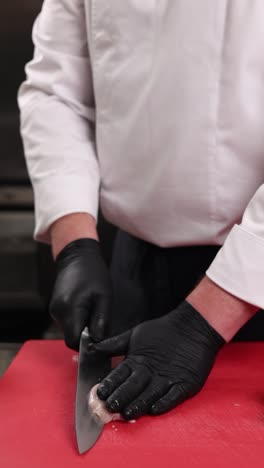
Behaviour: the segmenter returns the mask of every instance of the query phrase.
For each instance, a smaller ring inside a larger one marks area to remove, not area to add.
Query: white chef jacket
[[[206,273],[214,282],[234,295],[264,309],[264,4],[263,0],[46,0],[33,28],[34,58],[26,67],[27,78],[19,89],[19,104],[21,111],[21,127],[27,163],[35,194],[36,224],[35,239],[49,243],[49,227],[58,218],[74,212],[88,212],[97,219],[99,202],[106,220],[134,235],[163,247],[213,244],[222,246]]]

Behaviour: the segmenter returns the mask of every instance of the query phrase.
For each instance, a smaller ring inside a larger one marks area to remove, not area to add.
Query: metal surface
[[[88,328],[85,328],[81,336],[79,358],[78,373],[75,408],[75,425],[78,448],[80,454],[81,454],[90,449],[95,443],[99,437],[103,428],[103,424],[91,411],[88,406],[88,400],[90,391],[94,385],[98,384],[109,372],[111,369],[111,360],[94,352],[88,352],[88,346],[91,341],[89,335]]]
[[[18,352],[22,345],[21,343],[0,343],[0,379],[4,373],[7,369]]]
[[[26,209],[28,210],[33,209],[34,202],[33,201],[33,191],[31,186],[0,185],[0,207],[6,209]]]

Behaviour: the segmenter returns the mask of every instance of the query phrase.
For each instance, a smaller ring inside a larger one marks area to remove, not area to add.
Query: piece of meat
[[[88,397],[88,404],[92,412],[93,413],[104,423],[102,424],[106,424],[112,421],[118,420],[122,420],[123,419],[120,413],[110,413],[107,409],[104,401],[100,400],[98,396],[97,395],[97,389],[99,385],[99,383],[92,388]]]

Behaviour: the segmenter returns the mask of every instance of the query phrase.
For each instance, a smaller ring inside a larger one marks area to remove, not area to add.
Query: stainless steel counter
[[[8,367],[19,350],[22,345],[21,343],[0,343],[0,379]]]

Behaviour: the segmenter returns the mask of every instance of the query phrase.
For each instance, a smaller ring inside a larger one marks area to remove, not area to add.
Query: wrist
[[[74,213],[63,217],[58,220],[51,226],[50,230],[53,258],[56,259],[59,253],[69,244],[77,239],[86,238],[94,239],[99,241],[99,237],[97,231],[96,222],[92,215],[84,213]]]
[[[206,275],[193,291],[188,295],[186,299],[208,322],[227,342],[230,341],[240,328],[257,312],[258,308],[225,291],[207,277]]]
[[[206,336],[208,340],[208,344],[210,342],[216,352],[227,342],[208,321],[203,315],[186,300],[184,300],[179,304],[175,310],[175,317],[178,323],[179,319],[181,313],[183,315],[180,319],[181,323],[188,329],[193,331],[193,338],[195,333],[195,335],[198,340],[200,334],[201,338]]]

